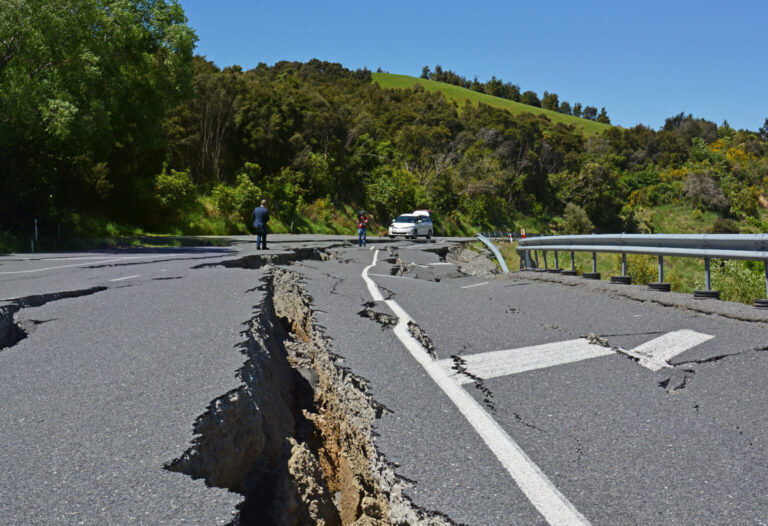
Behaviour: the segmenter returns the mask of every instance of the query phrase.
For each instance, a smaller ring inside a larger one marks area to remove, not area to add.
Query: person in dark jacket
[[[269,214],[266,208],[266,200],[261,200],[260,206],[254,209],[252,216],[253,220],[253,225],[257,238],[257,249],[267,249],[267,224],[269,220]]]

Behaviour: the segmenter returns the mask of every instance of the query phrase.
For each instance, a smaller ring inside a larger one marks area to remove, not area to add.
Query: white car
[[[415,239],[419,236],[425,236],[427,240],[432,238],[433,232],[433,224],[427,211],[416,211],[413,213],[402,214],[394,219],[388,230],[388,234],[390,238],[394,238],[400,236],[407,238],[411,238]]]

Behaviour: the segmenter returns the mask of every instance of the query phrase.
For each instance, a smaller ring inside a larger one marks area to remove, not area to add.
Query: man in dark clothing
[[[269,215],[265,206],[266,204],[266,200],[262,200],[260,206],[254,209],[252,216],[253,218],[253,225],[257,238],[257,249],[267,249],[267,224],[269,220]]]

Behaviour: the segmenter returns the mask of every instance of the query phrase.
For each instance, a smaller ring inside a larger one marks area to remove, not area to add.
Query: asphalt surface
[[[370,395],[387,409],[375,427],[377,448],[412,485],[408,492],[417,507],[441,513],[460,524],[550,524],[452,401],[400,341],[391,326],[359,313],[367,308],[393,317],[389,305],[374,301],[361,275],[379,249],[376,265],[367,272],[386,298],[396,300],[431,341],[436,360],[573,340],[594,334],[608,347],[604,356],[488,378],[475,378],[462,386],[509,436],[589,524],[768,524],[768,424],[763,414],[768,404],[768,323],[748,307],[647,292],[643,289],[533,273],[488,276],[463,274],[443,256],[453,240],[397,241],[371,239],[367,249],[342,244],[352,239],[330,236],[271,236],[273,254],[313,245],[336,254],[332,261],[305,260],[293,264],[313,302],[315,317],[341,364],[366,381]],[[194,421],[212,400],[238,386],[235,373],[245,358],[234,348],[263,293],[255,288],[266,272],[210,265],[254,253],[252,239],[242,238],[231,248],[167,249],[0,257],[0,306],[29,298],[16,317],[31,333],[18,344],[0,351],[0,447],[0,515],[5,523],[226,523],[243,497],[162,468],[189,447]],[[654,372],[623,352],[683,328],[712,337],[670,358],[669,366]],[[51,293],[91,290],[87,295],[57,299]]]

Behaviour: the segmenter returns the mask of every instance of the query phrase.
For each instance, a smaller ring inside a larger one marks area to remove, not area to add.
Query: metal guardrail
[[[494,254],[502,269],[504,273],[509,273],[509,270],[503,257],[495,245],[487,238],[483,234],[477,233],[477,238],[485,244]]]
[[[606,234],[595,235],[546,236],[519,240],[517,250],[525,254],[525,268],[531,268],[529,255],[532,251],[538,267],[538,251],[542,251],[544,256],[544,267],[547,268],[546,251],[555,251],[555,271],[560,267],[557,258],[558,251],[566,251],[571,253],[571,272],[575,273],[574,262],[574,252],[591,252],[593,256],[593,272],[583,277],[598,279],[596,257],[597,252],[622,253],[622,276],[612,278],[612,281],[623,283],[628,282],[626,274],[626,254],[645,254],[658,256],[658,282],[649,284],[654,290],[669,290],[668,284],[663,283],[664,272],[663,263],[664,256],[696,257],[704,259],[706,291],[695,291],[694,296],[701,298],[719,298],[719,292],[711,290],[710,260],[714,258],[764,261],[766,290],[768,296],[768,234]],[[756,300],[755,306],[768,307],[768,300]]]
[[[492,232],[480,232],[479,235],[482,235],[487,238],[492,239],[500,238],[509,239],[520,239],[528,237],[537,237],[541,234],[535,234],[531,233],[524,235],[519,232],[501,231],[494,231]]]

